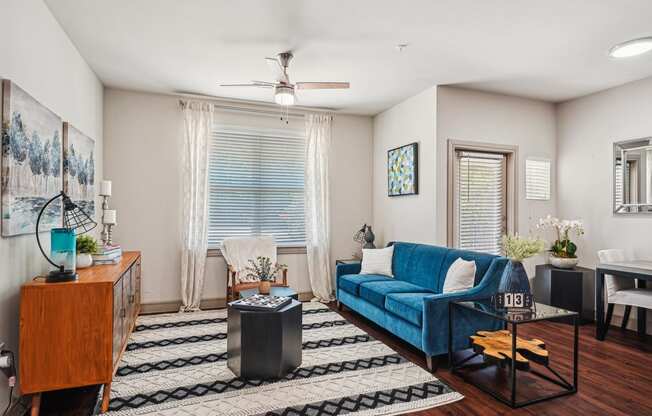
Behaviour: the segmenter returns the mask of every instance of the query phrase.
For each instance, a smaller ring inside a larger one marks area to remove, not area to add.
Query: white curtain
[[[331,115],[315,114],[306,116],[306,141],[305,186],[305,206],[307,258],[309,277],[313,294],[318,301],[329,301],[333,299],[333,289],[331,281],[330,254],[329,169],[328,170],[332,130]]]
[[[211,104],[200,102],[183,102],[182,107],[184,119],[184,137],[182,163],[182,248],[181,271],[181,289],[182,301],[181,312],[190,312],[199,310],[204,280],[205,265],[207,252],[207,195],[208,145],[213,123],[213,112]]]

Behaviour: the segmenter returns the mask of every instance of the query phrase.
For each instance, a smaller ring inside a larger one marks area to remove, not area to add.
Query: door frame
[[[456,219],[455,206],[455,159],[457,151],[484,152],[504,154],[506,158],[506,204],[506,219],[507,233],[513,234],[518,232],[518,185],[519,181],[518,146],[461,140],[447,139],[447,146],[447,243],[448,247],[454,247],[455,241],[455,223]]]

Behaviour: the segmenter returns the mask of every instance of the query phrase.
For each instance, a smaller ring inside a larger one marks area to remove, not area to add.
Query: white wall
[[[556,129],[554,105],[547,102],[451,87],[438,87],[437,125],[438,151],[437,185],[438,195],[447,195],[447,143],[448,139],[485,143],[518,146],[518,212],[517,231],[521,234],[536,232],[535,225],[540,217],[556,213],[556,183],[554,174],[556,167]],[[551,159],[552,176],[551,199],[547,201],[525,200],[525,160],[530,157]],[[443,197],[437,204],[438,241],[446,242],[446,201]]]
[[[436,194],[435,181],[436,151],[435,147],[436,133],[436,113],[437,99],[436,88],[432,87],[375,116],[373,122],[373,223],[377,246],[381,246],[391,241],[406,241],[428,243],[436,243],[436,227],[435,212]],[[387,151],[412,142],[419,142],[419,194],[393,197],[388,197],[387,170]]]
[[[597,250],[609,248],[624,248],[632,258],[652,259],[652,214],[630,216],[612,214],[613,176],[612,172],[613,142],[618,141],[652,136],[652,99],[652,77],[560,104],[557,109],[558,159],[558,204],[560,217],[582,219],[585,225],[585,234],[580,243],[578,251],[581,266],[593,267],[598,263]],[[620,325],[621,308],[617,307],[614,312],[614,324]],[[636,313],[630,317],[630,328],[636,328]],[[647,332],[652,333],[652,327]]]
[[[545,102],[451,87],[442,86],[426,90],[374,117],[374,160],[373,179],[374,187],[373,204],[374,224],[379,242],[384,243],[393,240],[403,240],[429,243],[446,246],[447,242],[447,139],[518,146],[518,232],[527,234],[534,226],[539,217],[556,213],[555,182],[556,130],[554,105]],[[389,198],[387,194],[387,150],[414,141],[419,141],[419,195]],[[527,157],[547,158],[553,161],[552,196],[551,201],[531,201],[525,199],[525,186],[524,165]]]
[[[613,142],[618,141],[652,136],[652,99],[652,77],[632,83],[561,104],[557,108],[558,122],[558,174],[560,178],[558,188],[559,214],[565,218],[578,218],[583,220],[585,225],[585,235],[579,248],[580,264],[591,268],[597,264],[597,250],[609,248],[627,248],[631,255],[641,258],[652,258],[652,215],[616,215],[612,213],[613,177]]]
[[[104,115],[105,125],[105,177],[113,181],[113,194],[109,204],[118,211],[118,225],[115,229],[115,239],[127,249],[143,250],[143,303],[174,302],[180,300],[180,180],[182,137],[182,119],[178,104],[179,97],[108,89],[105,92]],[[334,119],[331,170],[332,259],[349,258],[355,249],[352,237],[361,224],[371,220],[371,154],[372,132],[370,117],[342,115],[337,114]],[[203,299],[224,298],[226,277],[223,258],[212,257],[208,260]],[[301,293],[310,291],[305,254],[282,255],[278,260],[289,265],[289,284]],[[230,112],[217,114],[217,119],[229,124],[283,128],[285,124],[275,117],[254,117]],[[303,129],[303,119],[291,119],[289,127]]]
[[[0,4],[0,14],[2,21],[3,40],[0,44],[0,77],[14,81],[37,100],[96,140],[96,178],[102,177],[102,105],[103,87],[95,75],[80,55],[45,5],[41,0],[3,0]],[[36,245],[34,235],[0,238],[0,318],[0,341],[7,342],[9,347],[16,352],[18,344],[18,314],[20,285],[48,269]],[[4,408],[7,400],[6,383],[0,380],[0,408]],[[45,233],[45,247],[49,246],[49,236]]]

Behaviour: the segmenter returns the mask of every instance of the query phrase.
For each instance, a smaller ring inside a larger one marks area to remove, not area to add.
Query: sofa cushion
[[[398,281],[390,279],[387,281],[381,281],[365,282],[361,283],[359,290],[359,296],[369,302],[381,308],[385,308],[385,299],[388,294],[395,293],[424,292],[428,292],[432,294],[433,292],[429,290],[404,281]]]
[[[438,294],[442,292],[446,274],[451,265],[459,258],[468,261],[475,260],[476,268],[474,287],[479,284],[492,262],[497,256],[491,254],[455,249],[450,249],[446,255],[442,265],[440,286],[437,289]]]
[[[403,280],[427,289],[441,292],[441,288],[443,284],[445,273],[441,274],[442,264],[449,250],[448,248],[412,243],[394,242],[393,270],[394,276],[397,280]]]
[[[386,276],[370,274],[366,275],[354,274],[340,276],[338,282],[339,288],[355,296],[359,296],[359,285],[364,282],[385,281],[394,281],[394,280]]]
[[[387,295],[385,305],[386,310],[415,325],[422,326],[423,320],[423,298],[434,295],[429,292],[423,292],[421,293],[394,293]]]

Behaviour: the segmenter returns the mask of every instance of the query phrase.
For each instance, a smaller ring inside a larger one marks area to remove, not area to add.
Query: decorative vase
[[[259,293],[264,295],[268,295],[270,293],[271,283],[270,281],[266,280],[264,281],[260,281],[259,286]]]
[[[549,261],[552,266],[558,268],[567,269],[571,269],[578,265],[579,259],[578,257],[572,258],[562,257],[558,257],[553,254],[549,255]]]
[[[498,290],[499,293],[518,293],[531,294],[531,288],[527,274],[522,262],[514,261],[510,260],[503,273]]]
[[[494,298],[494,303],[497,309],[506,310],[511,313],[518,311],[519,313],[530,309],[534,303],[528,276],[521,262],[510,260],[502,275],[498,290]]]
[[[76,268],[78,269],[90,267],[93,264],[93,260],[91,254],[87,253],[77,253],[76,260]]]
[[[371,228],[371,226],[367,226],[365,230],[364,237],[366,243],[365,244],[363,248],[368,249],[374,249],[376,248],[375,243],[374,245],[375,236]]]

